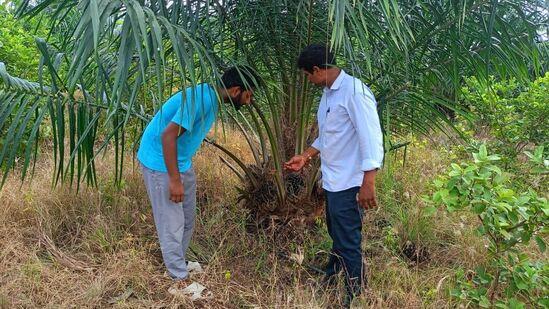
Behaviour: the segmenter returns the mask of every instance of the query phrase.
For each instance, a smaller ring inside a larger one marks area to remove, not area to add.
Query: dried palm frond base
[[[269,230],[274,229],[278,232],[284,230],[288,232],[295,231],[295,229],[287,229],[288,225],[296,227],[305,227],[315,222],[316,218],[323,214],[324,207],[324,200],[322,192],[317,184],[313,183],[311,188],[308,187],[307,181],[308,177],[307,170],[302,173],[288,173],[284,175],[283,179],[286,197],[282,202],[278,196],[276,180],[270,168],[254,166],[248,166],[253,173],[256,184],[248,183],[244,189],[238,188],[239,194],[239,200],[249,212],[249,218],[248,227],[250,231],[255,231],[258,229]]]

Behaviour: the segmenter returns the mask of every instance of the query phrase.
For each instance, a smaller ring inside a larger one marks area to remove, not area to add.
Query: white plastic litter
[[[204,298],[202,294],[206,288],[206,287],[196,282],[194,282],[182,291],[185,294],[190,294],[191,296],[191,300],[196,300]]]
[[[211,292],[206,291],[206,287],[196,282],[194,282],[189,285],[183,289],[173,286],[167,290],[169,293],[177,297],[190,297],[192,301],[198,300],[211,297]]]
[[[194,274],[202,273],[203,271],[203,269],[199,262],[189,261],[187,265],[187,269],[189,273],[196,273]]]

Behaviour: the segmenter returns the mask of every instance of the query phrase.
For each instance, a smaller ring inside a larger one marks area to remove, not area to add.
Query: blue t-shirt
[[[162,134],[169,122],[173,122],[184,128],[185,132],[177,138],[177,156],[179,172],[181,173],[186,171],[192,166],[192,158],[197,151],[213,124],[216,118],[218,107],[216,92],[210,85],[204,83],[196,86],[187,88],[183,97],[183,92],[178,92],[166,101],[147,126],[143,134],[137,156],[138,160],[146,167],[156,171],[167,172],[162,149],[162,142],[161,138]]]

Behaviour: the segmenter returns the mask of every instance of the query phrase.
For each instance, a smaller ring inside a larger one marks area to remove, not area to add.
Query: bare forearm
[[[162,146],[165,164],[167,168],[170,179],[174,181],[180,181],[180,177],[178,165],[177,160],[177,148],[176,144],[177,140],[177,136],[172,134],[162,134]]]
[[[319,150],[311,146],[312,147],[308,147],[302,154],[302,156],[307,157],[305,158],[311,159],[318,155],[320,152]]]
[[[377,169],[373,169],[375,170],[365,171],[364,174],[363,181],[362,185],[374,185],[375,183],[375,178],[377,173]]]
[[[374,170],[365,171],[362,185],[357,196],[358,202],[364,209],[372,209],[377,207],[377,203],[375,189],[375,177],[378,169],[372,169]]]

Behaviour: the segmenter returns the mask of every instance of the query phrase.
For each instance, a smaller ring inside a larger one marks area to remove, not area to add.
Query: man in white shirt
[[[328,280],[339,271],[345,271],[347,292],[350,300],[360,293],[363,282],[363,269],[361,243],[362,217],[363,209],[377,208],[375,192],[375,177],[377,170],[381,167],[384,155],[381,129],[374,96],[369,88],[358,79],[346,73],[337,67],[334,55],[326,45],[313,44],[305,48],[301,53],[298,60],[298,66],[307,76],[310,82],[324,88],[317,115],[319,135],[312,145],[301,154],[295,156],[285,163],[286,170],[299,171],[314,157],[320,153],[323,188],[326,192],[326,216],[328,231],[333,241],[332,253],[326,269],[326,279]]]

